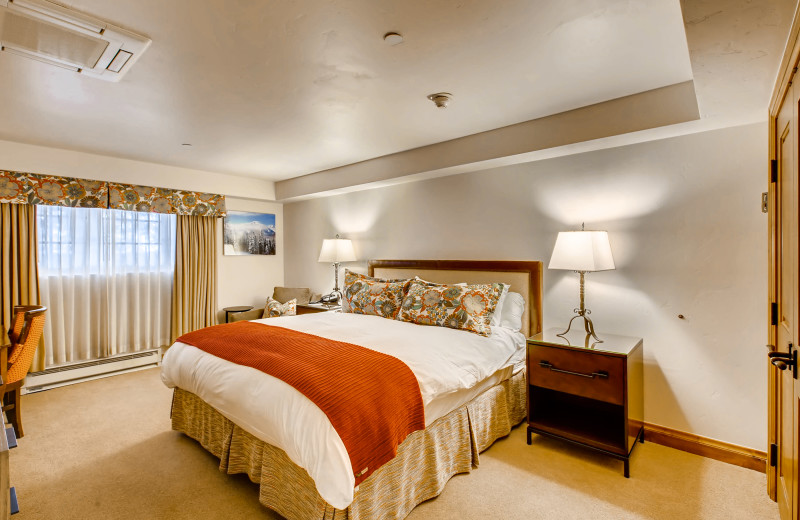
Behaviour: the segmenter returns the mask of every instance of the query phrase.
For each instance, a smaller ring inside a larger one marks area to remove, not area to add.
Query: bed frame
[[[282,450],[258,439],[225,417],[194,394],[176,387],[173,399],[172,427],[198,441],[206,449],[220,459],[219,469],[230,474],[245,473],[259,486],[259,501],[288,519],[383,520],[401,520],[417,505],[440,494],[448,480],[455,474],[469,472],[479,464],[479,454],[496,440],[509,434],[513,426],[526,418],[526,373],[522,371],[479,395],[471,401],[435,421],[426,428],[412,433],[399,447],[396,457],[377,470],[357,487],[353,503],[345,510],[334,509],[321,498],[307,472],[292,462]],[[528,336],[542,331],[542,262],[490,261],[374,260],[369,262],[369,275],[391,278],[415,276],[438,283],[475,283],[498,282],[509,283],[512,291],[519,292],[525,300],[528,320],[523,320],[523,332]]]

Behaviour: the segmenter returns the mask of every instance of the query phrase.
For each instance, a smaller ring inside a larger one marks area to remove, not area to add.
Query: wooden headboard
[[[370,276],[385,278],[410,278],[414,276],[436,283],[506,283],[510,285],[510,291],[521,293],[525,300],[527,320],[523,319],[522,333],[529,337],[542,331],[542,263],[538,261],[486,261],[442,260],[370,260],[368,264]]]

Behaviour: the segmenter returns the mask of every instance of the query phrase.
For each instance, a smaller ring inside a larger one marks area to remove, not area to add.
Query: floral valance
[[[136,211],[164,213],[172,213],[185,215],[225,217],[226,213],[225,199],[222,195],[161,188],[114,183],[108,183],[109,189],[109,208]]]
[[[125,184],[0,170],[0,203],[32,204],[119,209],[144,212],[169,213],[188,215],[222,217],[226,215],[225,199],[222,195]]]
[[[18,172],[0,171],[0,203],[38,204],[43,205],[55,205],[77,207],[108,208],[108,186],[105,182]]]

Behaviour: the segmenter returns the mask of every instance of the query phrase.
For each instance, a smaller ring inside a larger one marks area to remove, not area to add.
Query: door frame
[[[790,89],[793,76],[798,70],[800,59],[800,9],[796,9],[784,53],[779,68],[769,107],[768,129],[769,133],[769,159],[766,170],[768,194],[768,299],[766,308],[768,335],[768,350],[774,351],[777,340],[777,323],[773,323],[772,305],[777,303],[777,278],[776,274],[778,261],[776,254],[778,241],[777,232],[777,216],[775,210],[777,203],[776,185],[772,180],[772,162],[777,159],[777,148],[779,140],[777,124],[778,113]],[[777,444],[778,426],[778,416],[777,409],[779,385],[779,374],[776,368],[767,362],[768,378],[768,445]],[[767,445],[768,460],[767,465],[767,490],[771,499],[777,501],[777,466],[771,465],[772,451]]]

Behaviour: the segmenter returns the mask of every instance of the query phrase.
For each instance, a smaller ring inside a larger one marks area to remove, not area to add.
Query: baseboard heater
[[[161,360],[161,349],[153,349],[129,354],[123,354],[100,359],[63,365],[28,374],[25,385],[20,391],[24,394],[38,392],[67,385],[143,369],[158,366]]]

